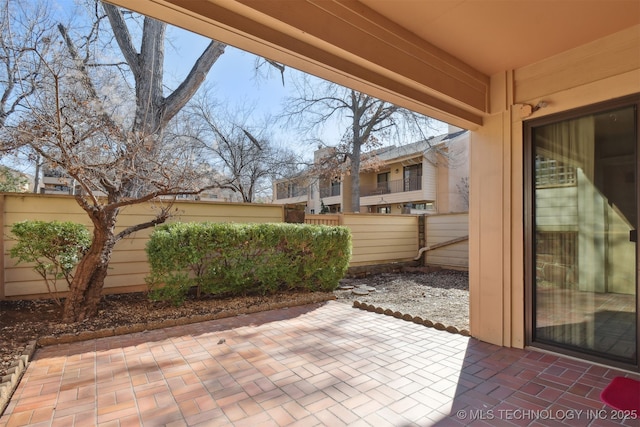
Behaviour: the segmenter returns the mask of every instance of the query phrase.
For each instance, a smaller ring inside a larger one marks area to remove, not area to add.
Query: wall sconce
[[[398,174],[399,173],[399,169],[397,169],[399,168],[395,169],[395,173]]]
[[[549,105],[547,101],[541,100],[534,107],[530,104],[520,104],[520,112],[521,118],[525,118],[528,117],[534,113],[542,108],[546,108]]]
[[[546,108],[548,105],[547,101],[541,100],[533,107],[532,112],[535,112],[542,108]]]

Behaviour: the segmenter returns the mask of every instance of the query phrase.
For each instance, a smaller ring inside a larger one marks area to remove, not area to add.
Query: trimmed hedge
[[[269,294],[285,291],[333,291],[348,269],[351,253],[351,236],[348,228],[298,224],[179,223],[159,225],[151,235],[146,247],[152,273],[146,278],[151,288],[150,298],[157,300],[170,300],[177,304],[183,303],[190,288],[197,287],[199,293],[234,296],[252,294]]]

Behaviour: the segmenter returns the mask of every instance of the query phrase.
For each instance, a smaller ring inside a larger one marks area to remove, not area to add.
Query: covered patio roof
[[[533,0],[502,1],[484,0],[417,1],[413,0],[159,0],[108,0],[114,3],[315,75],[359,90],[441,120],[472,130],[482,125],[484,116],[490,113],[491,77],[533,63],[606,36],[640,24],[640,3],[636,0],[563,0],[548,2]]]

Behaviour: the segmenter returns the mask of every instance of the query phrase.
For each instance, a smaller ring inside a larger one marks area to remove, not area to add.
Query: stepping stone
[[[355,289],[358,289],[365,290],[369,292],[375,292],[376,290],[376,288],[371,286],[363,285],[362,285]]]
[[[350,290],[354,288],[354,286],[350,285],[341,285],[337,288],[340,290]]]
[[[356,295],[363,296],[368,295],[369,293],[369,291],[365,289],[359,288],[354,288],[353,290],[352,288],[352,293]]]

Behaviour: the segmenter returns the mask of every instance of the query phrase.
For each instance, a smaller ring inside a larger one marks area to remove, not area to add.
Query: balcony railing
[[[322,198],[331,197],[340,195],[340,186],[336,185],[338,186],[324,187],[323,187],[319,189],[321,199]]]
[[[403,192],[421,190],[422,188],[422,176],[416,176],[409,178],[384,182],[381,182],[374,186],[362,187],[361,192],[362,197],[386,194]]]
[[[301,188],[295,187],[297,188],[277,188],[277,199],[283,199],[297,197],[302,196],[306,196],[308,193],[308,187],[299,187]]]
[[[576,186],[576,170],[574,166],[564,164],[555,160],[538,157],[536,160],[536,168],[535,175],[537,188],[567,186]]]

